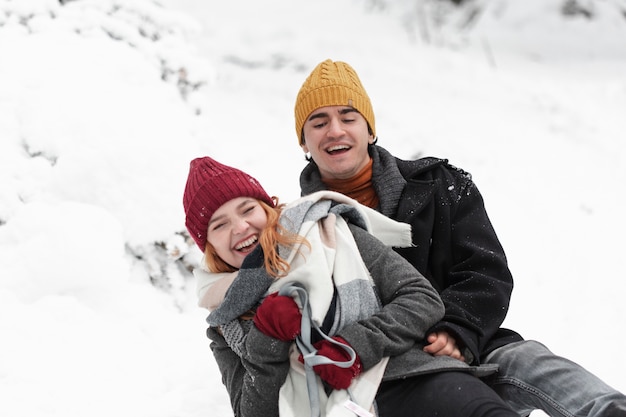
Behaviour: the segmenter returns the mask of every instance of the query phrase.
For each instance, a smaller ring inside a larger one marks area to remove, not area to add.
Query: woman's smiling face
[[[259,236],[267,224],[267,214],[257,199],[249,197],[237,197],[225,203],[216,210],[210,219],[207,231],[207,242],[213,246],[218,256],[226,263],[238,269],[247,255],[259,244]]]

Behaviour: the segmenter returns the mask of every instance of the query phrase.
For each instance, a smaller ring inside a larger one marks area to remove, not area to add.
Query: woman
[[[427,280],[390,247],[410,244],[410,229],[407,225],[395,222],[337,193],[323,192],[300,199],[287,206],[270,197],[255,179],[241,171],[206,157],[192,160],[183,200],[188,231],[205,256],[206,270],[198,273],[201,304],[210,308],[208,336],[236,417],[305,415],[308,406],[311,415],[352,416],[356,415],[405,416],[437,415],[444,416],[517,416],[475,375],[495,370],[467,366],[464,362],[445,356],[435,357],[423,351],[423,338],[430,327],[442,318],[443,304]]]

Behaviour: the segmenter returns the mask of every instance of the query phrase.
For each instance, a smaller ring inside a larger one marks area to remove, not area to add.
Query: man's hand
[[[465,359],[457,345],[456,341],[447,331],[441,331],[429,334],[427,340],[428,344],[424,347],[424,351],[435,356],[448,356],[465,362]]]

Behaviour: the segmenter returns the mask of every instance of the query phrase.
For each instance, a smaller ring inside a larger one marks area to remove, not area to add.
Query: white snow
[[[626,115],[626,3],[622,0],[578,1],[593,12],[593,18],[560,15],[561,0],[476,0],[485,9],[464,28],[468,9],[450,14],[444,23],[431,18],[436,2],[350,0],[201,2],[189,0],[73,0],[64,5],[52,0],[0,0],[0,393],[0,415],[17,417],[132,416],[169,417],[230,416],[230,404],[204,334],[206,312],[196,306],[193,280],[182,267],[198,261],[198,250],[183,241],[184,219],[182,195],[190,159],[204,154],[248,171],[285,203],[299,196],[298,175],[305,163],[294,132],[293,105],[299,86],[317,63],[326,58],[347,61],[357,70],[373,102],[380,145],[406,160],[419,154],[443,157],[473,174],[510,261],[516,284],[506,325],[588,368],[614,387],[626,392],[622,326],[626,316],[623,252],[626,233],[624,183]]]

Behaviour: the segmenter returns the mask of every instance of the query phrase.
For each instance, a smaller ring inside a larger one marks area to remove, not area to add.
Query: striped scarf
[[[256,305],[267,294],[277,291],[284,286],[296,283],[305,289],[308,296],[312,322],[321,326],[328,312],[335,293],[337,297],[333,320],[328,335],[333,336],[346,325],[369,317],[381,308],[372,280],[359,252],[347,223],[364,228],[387,244],[393,246],[409,246],[411,242],[410,226],[393,220],[339,193],[328,191],[321,191],[297,200],[285,207],[280,219],[281,225],[291,232],[304,237],[310,243],[310,249],[304,245],[279,249],[279,255],[290,264],[289,275],[274,281],[264,270],[262,253],[259,246],[245,260],[235,280],[226,293],[222,304],[210,314],[207,320],[210,325],[228,329],[233,327],[233,320]],[[374,398],[388,360],[383,360],[377,365],[357,377],[348,390],[336,390],[327,395],[320,378],[316,379],[319,403],[320,416],[336,417],[355,416],[354,407],[362,409],[364,414],[373,413]],[[281,416],[301,416],[310,405],[309,394],[311,384],[307,387],[305,367],[297,358],[300,354],[294,342],[291,351],[291,368],[288,376],[280,391],[279,404]],[[302,307],[302,300],[296,295],[297,300]]]

